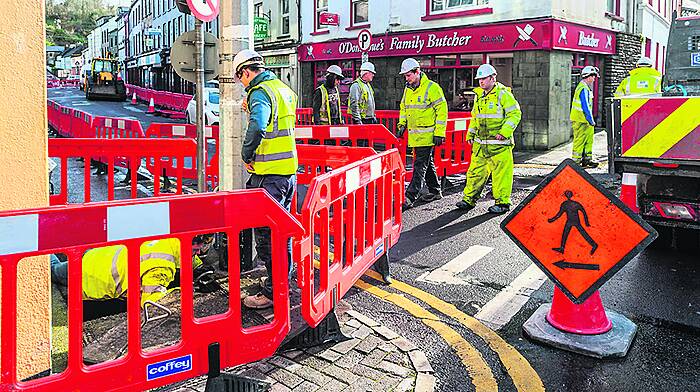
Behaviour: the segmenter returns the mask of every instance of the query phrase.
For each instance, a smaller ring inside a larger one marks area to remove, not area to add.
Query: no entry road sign
[[[576,304],[582,303],[629,261],[654,240],[658,235],[655,230],[569,158],[560,165],[502,222],[501,227],[506,233],[560,288]]]
[[[190,10],[195,17],[200,20],[205,22],[209,22],[215,19],[219,13],[220,5],[220,0],[187,0],[187,4]]]

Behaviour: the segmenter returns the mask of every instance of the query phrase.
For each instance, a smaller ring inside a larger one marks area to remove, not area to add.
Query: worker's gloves
[[[406,128],[406,126],[402,124],[398,124],[396,128],[396,136],[399,138],[401,138],[405,132]]]
[[[445,137],[435,136],[433,138],[433,143],[435,146],[439,146],[443,144],[445,140]]]

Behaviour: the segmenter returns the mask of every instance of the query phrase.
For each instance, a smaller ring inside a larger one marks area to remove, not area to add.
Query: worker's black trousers
[[[262,175],[252,174],[246,184],[247,189],[261,188],[266,190],[268,194],[288,211],[290,211],[293,196],[296,189],[296,175]],[[271,235],[269,227],[254,228],[257,256],[265,265],[267,274],[267,278],[264,283],[262,292],[267,298],[272,299],[273,292],[272,287],[272,266]],[[288,274],[291,275],[292,269],[292,243],[290,238],[288,244],[288,253],[287,258]]]
[[[433,156],[434,146],[427,146],[423,147],[415,147],[414,152],[413,176],[405,194],[406,198],[412,202],[416,201],[417,198],[424,185],[427,185],[428,191],[433,194],[441,194],[441,189],[437,175]]]

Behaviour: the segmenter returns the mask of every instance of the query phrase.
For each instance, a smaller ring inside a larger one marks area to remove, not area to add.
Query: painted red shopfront
[[[436,30],[425,30],[397,33],[387,33],[373,36],[368,53],[370,61],[374,58],[395,58],[416,57],[433,81],[437,79],[445,91],[448,101],[457,101],[460,93],[469,91],[476,85],[473,79],[476,67],[484,62],[491,62],[503,75],[502,81],[507,84],[511,83],[510,77],[513,53],[519,51],[550,51],[555,50],[572,52],[572,79],[576,78],[582,64],[601,66],[604,56],[616,53],[616,37],[613,31],[547,18],[504,23],[497,23]],[[356,38],[304,44],[298,47],[298,58],[301,63],[313,63],[314,87],[322,80],[327,66],[331,64],[340,65],[348,78],[354,78],[358,71],[362,55]],[[395,69],[386,69],[385,72],[398,72],[398,63]]]
[[[370,57],[394,57],[421,56],[441,54],[509,52],[527,50],[561,50],[585,52],[600,54],[615,54],[615,32],[551,19],[537,20],[472,26],[445,30],[418,31],[406,33],[377,35],[373,36],[368,53]],[[304,44],[299,46],[299,60],[303,62],[313,61],[354,59],[362,56],[356,39],[345,39],[320,43]]]

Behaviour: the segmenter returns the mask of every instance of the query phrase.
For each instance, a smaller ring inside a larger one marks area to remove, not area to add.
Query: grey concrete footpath
[[[516,165],[534,165],[557,166],[564,160],[571,157],[573,141],[554,148],[550,150],[537,152],[533,151],[514,151],[514,159]],[[593,150],[593,160],[599,163],[599,167],[591,172],[607,172],[608,145],[607,134],[604,130],[600,130],[594,135]]]
[[[433,369],[424,352],[415,345],[395,332],[366,316],[351,309],[345,302],[337,307],[337,314],[342,330],[350,340],[336,344],[328,344],[307,349],[290,351],[253,363],[225,370],[230,373],[264,381],[272,385],[270,391],[280,392],[284,391],[323,392],[344,391],[402,391],[433,392],[436,382]],[[206,377],[199,377],[157,389],[160,392],[180,392],[205,391]]]

